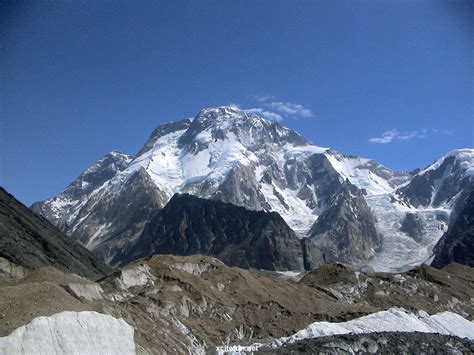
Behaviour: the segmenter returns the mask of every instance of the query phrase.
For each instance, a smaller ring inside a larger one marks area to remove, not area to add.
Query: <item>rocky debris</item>
[[[251,211],[244,208],[218,201],[208,200],[185,194],[181,195],[176,194],[170,201],[165,208],[155,215],[149,222],[140,236],[133,240],[132,245],[122,249],[111,263],[123,265],[140,258],[156,254],[191,255],[198,254],[214,256],[223,261],[228,265],[249,268],[272,270],[299,270],[312,269],[316,264],[316,254],[314,246],[305,239],[299,239],[278,214],[259,211]]]
[[[253,353],[260,354],[312,354],[321,353],[335,355],[358,354],[416,354],[420,353],[427,354],[468,354],[474,352],[474,341],[452,336],[437,334],[413,332],[376,332],[378,333],[358,334],[347,334],[327,336],[303,340],[289,344],[285,344],[281,347],[277,348],[261,348]]]
[[[33,269],[46,266],[54,266],[60,270],[95,279],[105,276],[111,270],[105,265],[96,259],[88,250],[59,231],[48,221],[34,213],[2,188],[0,188],[0,256],[2,263],[10,273],[17,274],[18,268]]]
[[[137,347],[145,352],[199,353],[213,346],[239,342],[250,339],[258,340],[289,335],[317,320],[341,321],[368,314],[376,310],[372,307],[340,304],[323,292],[272,273],[248,270],[228,266],[217,259],[206,256],[190,256],[184,257],[157,255],[131,264],[96,283],[70,274],[64,274],[52,268],[38,269],[20,280],[4,282],[0,285],[0,306],[1,311],[0,336],[5,336],[39,316],[48,316],[64,311],[96,311],[123,319],[134,328]]]
[[[228,266],[216,258],[196,255],[189,256],[156,255],[135,262],[94,283],[89,280],[70,274],[64,274],[52,267],[35,270],[19,280],[0,280],[0,318],[0,336],[4,336],[39,316],[47,316],[64,311],[96,311],[123,319],[135,329],[135,340],[138,352],[200,353],[222,345],[261,343],[289,336],[317,321],[338,322],[347,321],[395,306],[400,306],[415,311],[420,309],[432,314],[444,311],[455,312],[471,320],[474,314],[472,302],[474,285],[472,269],[463,265],[452,264],[442,270],[424,267],[399,275],[368,275],[340,265],[325,265],[307,274],[298,282],[299,277],[287,277],[288,272],[283,274],[269,271],[246,270]]]
[[[380,237],[375,226],[375,220],[359,189],[349,183],[344,183],[340,185],[340,190],[328,204],[326,208],[315,223],[308,234],[311,240],[316,246],[321,258],[325,262],[332,262],[337,261],[350,264],[356,264],[366,260],[373,256],[380,245]]]
[[[460,263],[474,267],[474,183],[471,188],[467,191],[458,199],[451,218],[452,220],[446,233],[441,238],[434,249],[435,256],[431,265],[438,267],[442,267],[452,262]]]
[[[367,305],[381,309],[386,309],[390,307],[402,307],[413,311],[421,309],[431,314],[446,311],[455,312],[469,319],[474,319],[474,273],[472,268],[454,263],[441,270],[425,265],[401,274],[375,273],[364,273],[340,264],[329,264],[323,265],[305,275],[299,282],[327,293],[340,303]]]
[[[474,323],[452,312],[443,312],[430,315],[423,311],[418,311],[413,313],[401,308],[393,308],[377,312],[358,318],[343,322],[334,323],[332,322],[315,322],[294,334],[289,337],[284,337],[276,339],[269,343],[264,344],[254,343],[254,347],[279,348],[287,344],[291,344],[306,339],[310,339],[333,335],[350,334],[368,334],[376,332],[396,332],[402,334],[406,332],[411,333],[415,332],[441,334],[461,338],[466,338],[474,342]]]

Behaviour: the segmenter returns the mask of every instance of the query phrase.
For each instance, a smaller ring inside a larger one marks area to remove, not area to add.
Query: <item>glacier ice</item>
[[[10,355],[27,354],[80,354],[84,355],[89,354],[135,354],[134,329],[122,319],[117,319],[112,316],[89,311],[81,312],[74,312],[66,311],[48,317],[44,316],[35,318],[29,323],[14,330],[10,335],[0,338],[0,354]]]

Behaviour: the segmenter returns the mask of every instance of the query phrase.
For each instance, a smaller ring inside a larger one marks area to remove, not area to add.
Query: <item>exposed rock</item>
[[[427,354],[468,354],[474,352],[474,341],[452,336],[428,333],[408,332],[384,332],[382,333],[352,334],[334,335],[302,340],[291,344],[287,344],[278,348],[262,348],[255,352],[257,354],[314,354],[319,353],[335,355],[359,354],[416,354],[420,353]]]
[[[409,183],[399,188],[396,193],[406,203],[414,207],[429,206],[437,207],[443,204],[452,204],[460,191],[472,181],[474,158],[474,149],[459,149],[451,152],[447,155],[438,160],[412,177]]]
[[[132,246],[121,249],[112,263],[123,265],[140,258],[155,254],[191,255],[198,254],[214,256],[232,266],[271,270],[301,270],[314,268],[315,254],[314,247],[304,240],[300,240],[277,213],[269,213],[261,211],[250,211],[244,208],[218,201],[201,199],[194,196],[177,194],[170,201],[147,225],[141,235],[132,242]]]
[[[327,293],[342,303],[368,305],[382,309],[393,307],[402,307],[414,311],[422,309],[431,314],[446,311],[455,312],[469,319],[474,319],[474,305],[472,301],[474,297],[474,273],[472,268],[457,264],[452,264],[441,270],[436,269],[425,265],[401,274],[375,273],[364,273],[340,264],[325,264],[305,275],[299,282]]]
[[[99,258],[110,265],[117,266],[110,262],[116,254],[129,240],[133,240],[142,232],[145,225],[153,214],[163,206],[163,195],[153,183],[143,169],[139,169],[123,184],[108,190],[103,194],[96,194],[88,200],[75,217],[78,220],[83,220],[80,224],[75,226],[71,236],[87,247]]]
[[[380,237],[375,226],[375,220],[359,189],[348,183],[341,183],[339,193],[335,194],[333,198],[313,226],[308,234],[312,241],[317,247],[318,251],[321,255],[321,259],[325,262],[331,262],[336,261],[351,264],[356,264],[366,260],[372,256],[380,245]]]
[[[43,216],[61,228],[66,222],[61,218],[65,210],[72,208],[79,203],[84,196],[91,193],[113,177],[119,172],[123,170],[127,167],[131,160],[130,156],[119,152],[113,151],[102,158],[93,164],[88,168],[61,193],[55,197],[46,201],[34,203],[31,207],[34,212]]]
[[[436,267],[442,267],[452,262],[474,266],[474,189],[470,188],[458,200],[452,215],[451,222],[447,231],[439,241],[434,250],[435,256],[432,265]]]
[[[80,242],[109,264],[118,251],[129,246],[130,242],[139,235],[156,210],[163,207],[175,193],[188,193],[198,197],[223,201],[250,209],[277,212],[298,236],[306,236],[319,217],[323,217],[327,239],[325,256],[330,260],[363,264],[375,270],[391,271],[406,270],[423,263],[428,259],[445,226],[432,217],[443,214],[448,217],[453,203],[473,174],[474,154],[472,149],[463,149],[452,152],[425,169],[412,173],[394,172],[373,160],[339,153],[333,150],[316,146],[294,131],[256,115],[231,106],[204,109],[192,120],[184,120],[161,125],[156,128],[141,150],[132,160],[127,156],[117,157],[122,163],[110,164],[104,161],[91,169],[104,165],[105,173],[96,175],[111,177],[106,181],[100,176],[95,184],[82,176],[70,186],[77,186],[73,193],[68,189],[57,196],[35,205],[35,209],[66,233]],[[340,185],[344,182],[352,184],[359,190],[360,202],[348,204],[363,207],[363,198],[371,209],[362,213],[364,222],[355,225],[349,221],[350,207],[344,214],[347,218],[342,224],[336,219],[330,221],[329,215],[338,216],[332,202],[347,199]],[[423,220],[422,236],[415,241],[399,230],[408,207]],[[338,241],[338,228],[346,228],[351,237]],[[376,216],[377,238],[373,232],[368,213]],[[367,232],[366,238],[361,238],[362,232]]]
[[[155,256],[135,262],[94,284],[87,280],[49,268],[36,270],[22,279],[0,284],[0,336],[4,336],[38,316],[47,316],[64,311],[98,311],[124,320],[135,329],[135,340],[138,352],[187,354],[202,353],[216,346],[272,341],[271,339],[290,336],[316,321],[339,322],[350,320],[389,308],[394,305],[413,310],[424,310],[432,314],[444,311],[456,312],[472,320],[473,273],[470,267],[453,264],[442,270],[422,268],[400,275],[367,275],[339,265],[335,266],[327,265],[309,274],[300,282],[274,272],[249,270],[226,266],[223,262],[208,256]],[[377,291],[391,292],[388,298]],[[75,291],[71,290],[70,284],[75,284]]]
[[[421,240],[423,233],[423,224],[419,216],[415,213],[406,213],[405,217],[402,223],[400,230],[408,235],[414,239],[414,240],[419,241]]]
[[[88,250],[59,231],[48,221],[34,213],[2,188],[0,188],[0,258],[9,262],[11,271],[17,270],[19,266],[29,269],[34,269],[46,266],[54,266],[60,270],[95,279],[102,277],[109,273],[110,269],[95,258]]]
[[[168,134],[186,129],[190,126],[192,120],[188,119],[184,119],[175,122],[171,122],[160,125],[154,130],[149,138],[141,149],[136,156],[140,156],[145,153],[152,149],[156,141],[160,138]]]
[[[0,288],[0,336],[4,336],[39,316],[47,316],[64,311],[96,311],[123,319],[134,328],[137,350],[147,353],[172,353],[176,354],[203,353],[208,347],[247,340],[289,335],[316,320],[338,321],[350,319],[376,311],[372,307],[342,304],[337,302],[323,292],[283,277],[277,273],[254,271],[231,267],[212,257],[200,256],[177,257],[159,255],[133,263],[95,284],[69,274],[63,274],[50,268],[38,270],[22,279],[2,284]]]

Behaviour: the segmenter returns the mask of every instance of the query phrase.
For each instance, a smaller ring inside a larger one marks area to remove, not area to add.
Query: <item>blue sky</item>
[[[182,1],[19,1],[2,4],[1,59],[1,184],[26,204],[57,194],[91,163],[113,149],[135,154],[158,123],[195,115],[203,107],[231,104],[261,112],[300,132],[317,145],[331,147],[344,153],[374,158],[392,169],[409,170],[426,165],[454,148],[473,147],[474,86],[473,81],[474,5],[467,1]]]

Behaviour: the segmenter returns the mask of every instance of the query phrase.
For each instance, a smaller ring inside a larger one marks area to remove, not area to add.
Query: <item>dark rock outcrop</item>
[[[339,262],[353,264],[366,260],[372,256],[380,245],[380,237],[375,226],[375,220],[365,200],[361,191],[353,185],[346,182],[340,184],[339,192],[335,194],[324,211],[312,227],[308,235],[317,247],[318,252],[324,262]]]
[[[184,119],[175,122],[171,122],[160,125],[156,127],[145,144],[137,154],[136,156],[139,156],[153,148],[153,146],[158,139],[164,135],[188,128],[191,124],[191,119]]]
[[[140,236],[132,243],[132,247],[125,247],[111,263],[123,265],[140,258],[155,254],[163,254],[186,255],[201,254],[213,256],[232,266],[271,270],[302,270],[314,267],[314,247],[305,241],[298,238],[277,213],[269,213],[261,211],[251,211],[244,208],[218,201],[201,199],[187,194],[180,195],[176,194],[165,207],[151,219]]]
[[[402,223],[400,230],[405,233],[411,237],[416,241],[420,241],[422,237],[423,231],[423,224],[419,216],[415,213],[406,213],[405,217]]]
[[[435,257],[431,265],[437,267],[442,267],[452,262],[474,266],[474,184],[468,191],[459,197],[457,201],[451,217],[451,222],[447,231],[438,242],[434,249]]]
[[[96,259],[89,251],[56,229],[50,222],[34,213],[2,188],[0,188],[0,257],[5,259],[14,264],[30,269],[34,269],[46,266],[53,266],[64,272],[73,273],[93,279],[101,278],[110,272],[109,268]]]

